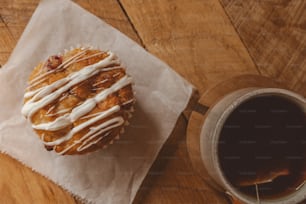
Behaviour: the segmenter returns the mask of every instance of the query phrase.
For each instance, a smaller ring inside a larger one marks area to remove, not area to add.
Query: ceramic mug
[[[225,96],[209,109],[206,119],[202,127],[200,138],[200,145],[201,157],[206,170],[217,186],[244,203],[279,204],[287,204],[298,203],[306,199],[306,148],[305,119],[306,107],[305,98],[289,90],[274,88],[245,88],[233,92]],[[291,124],[287,124],[284,130],[282,125],[277,124],[278,120],[290,123],[290,117],[293,121],[297,121],[296,114],[299,115],[299,125]],[[260,120],[265,120],[265,124],[260,124]],[[290,116],[290,111],[293,111],[294,117]],[[294,108],[291,110],[286,110],[290,107]],[[276,131],[280,138],[274,134]],[[292,136],[290,131],[295,132]],[[266,124],[270,121],[272,125]],[[292,110],[300,111],[296,113]],[[272,122],[276,119],[276,123]]]

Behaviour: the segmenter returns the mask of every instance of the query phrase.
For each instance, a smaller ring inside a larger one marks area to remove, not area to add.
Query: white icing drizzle
[[[108,81],[108,79],[105,79],[101,81],[94,84],[92,85],[95,86],[96,86],[100,84],[104,83]]]
[[[77,149],[78,152],[79,150],[79,152],[84,150],[88,148],[92,145],[97,143],[105,137],[109,135],[105,135],[102,137],[100,137],[94,141],[93,141],[89,143],[88,142],[87,140],[82,143]]]
[[[68,97],[68,95],[66,94],[64,95],[57,100],[60,101],[61,101]]]
[[[107,68],[103,69],[103,71],[107,71],[123,68],[120,66],[114,66]]]
[[[95,113],[93,114],[87,115],[83,117],[80,118],[83,119],[84,119],[93,117],[97,115],[99,115],[99,113]],[[135,101],[136,100],[132,99],[130,100],[129,100],[121,104],[122,106],[126,105]],[[129,115],[128,114],[129,117],[133,115],[129,112],[131,111],[126,111]]]
[[[42,141],[43,139],[44,141],[45,134],[44,132],[40,137]]]
[[[58,98],[62,94],[67,91],[72,87],[77,84],[93,76],[99,72],[104,68],[110,66],[115,63],[118,63],[118,61],[113,53],[109,53],[109,55],[104,59],[95,64],[87,66],[80,70],[76,72],[71,74],[65,78],[59,80],[51,84],[44,87],[39,91],[29,100],[25,103],[22,109],[22,114],[29,118],[40,109],[53,101]],[[28,94],[32,95],[31,90]],[[39,98],[41,100],[34,101]]]
[[[45,80],[44,78],[49,75],[55,72],[55,68],[54,70],[50,70],[47,72],[43,74],[42,74],[35,78],[30,81],[30,85],[32,85],[28,87],[30,87],[34,86]]]
[[[51,117],[49,116],[54,116],[68,112],[72,109],[69,108],[67,109],[59,110],[58,112],[50,114],[46,113],[46,116]]]
[[[42,88],[39,88],[35,90],[30,92],[26,92],[24,95],[24,98],[29,98],[33,96],[43,89],[45,87],[40,87]]]
[[[67,67],[73,63],[73,62],[81,57],[86,54],[86,51],[90,48],[84,48],[82,52],[80,52],[73,56],[69,58],[61,64],[55,69],[54,70],[50,70],[47,72],[35,78],[30,81],[30,86],[27,88],[30,88],[37,85],[46,79],[45,77],[55,72]]]
[[[72,64],[78,61],[80,61],[79,59],[86,54],[86,51],[90,48],[85,48],[83,51],[73,56],[64,62],[58,67],[57,68],[56,70],[58,71],[59,70],[66,68]]]
[[[44,72],[44,69],[39,69],[39,73],[37,75],[43,74],[41,73]],[[45,67],[47,65],[47,61],[45,61],[42,65],[42,67]]]
[[[94,113],[94,114],[87,115],[81,118],[82,119],[90,118],[96,116],[100,114],[99,111],[98,113]]]
[[[90,118],[90,119],[74,127],[65,135],[53,141],[43,143],[48,146],[55,146],[71,139],[75,134],[84,129],[90,126],[89,131],[84,136],[58,154],[64,154],[77,144],[81,144],[77,149],[77,151],[82,151],[94,144],[98,142],[109,134],[108,132],[114,128],[123,125],[125,122],[121,116],[112,118],[94,127],[90,127],[91,125],[111,115],[120,110],[120,105],[114,106],[104,111],[85,116],[96,107],[96,105],[104,100],[111,94],[132,83],[131,77],[125,75],[110,87],[100,92],[92,98],[86,99],[83,103],[79,104],[73,109],[67,109],[59,110],[58,112],[50,114],[55,106],[52,106],[47,112],[47,116],[52,116],[64,113],[67,113],[59,117],[51,122],[31,125],[33,128],[38,130],[55,131],[62,129],[70,125],[80,118]],[[24,105],[22,108],[22,114],[30,119],[37,111],[60,97],[60,99],[67,97],[61,95],[74,86],[84,81],[102,71],[107,71],[122,68],[114,53],[108,52],[108,56],[102,60],[92,65],[87,66],[80,70],[71,74],[65,78],[61,79],[43,87],[25,93],[24,98],[30,98]],[[84,60],[102,54],[102,52],[83,58],[82,57],[88,49],[88,47],[81,52],[70,58],[61,64],[56,70],[66,67],[78,61]],[[35,83],[41,82],[42,78],[54,72],[54,69],[41,76],[37,77],[30,82],[30,86],[34,86]],[[106,82],[107,79],[94,84],[97,85]],[[124,103],[125,104],[133,102],[134,98]],[[95,140],[95,138],[104,133],[104,136]],[[42,139],[44,141],[44,135]]]
[[[74,127],[71,131],[64,136],[56,140],[49,142],[45,142],[43,143],[47,145],[50,146],[58,145],[72,138],[74,134],[75,134],[87,127],[97,122],[102,119],[107,117],[116,112],[119,110],[120,110],[120,106],[117,105],[105,111],[101,112],[101,114],[79,125]],[[64,120],[63,120],[63,123],[68,122]],[[62,126],[66,125],[68,124],[63,124],[64,125]],[[105,123],[107,123],[106,121]],[[102,124],[104,124],[103,122]]]
[[[91,90],[98,91],[104,89],[103,87],[99,87],[101,88],[95,88]]]
[[[31,126],[35,129],[54,131],[59,130],[66,127],[62,125],[64,124],[67,126],[74,122],[83,116],[87,114],[93,109],[94,109],[97,104],[105,99],[110,94],[115,92],[119,90],[125,86],[131,83],[131,77],[125,76],[119,80],[109,88],[104,90],[99,93],[94,97],[86,100],[80,105],[72,109],[71,113],[60,117],[58,118],[54,121],[47,123]]]
[[[29,89],[35,86],[36,86],[46,80],[46,78],[43,78],[39,80],[35,82],[34,82],[31,84],[29,84],[31,85],[26,88]]]
[[[76,60],[75,63],[78,62],[89,59],[93,57],[101,55],[105,53],[106,52],[98,52],[100,53],[96,53],[92,55],[88,56],[87,57]]]
[[[63,151],[59,152],[59,154],[63,154],[76,145],[82,143],[77,149],[77,151],[81,151],[89,147],[92,143],[90,145],[86,145],[87,143],[96,137],[99,136],[104,133],[111,130],[112,129],[121,125],[124,123],[124,119],[121,117],[115,117],[95,127],[90,128],[89,132],[82,137],[78,140],[74,141],[74,143],[64,149]],[[108,134],[105,134],[97,140],[100,140],[108,136]],[[95,141],[96,144],[98,141]],[[86,147],[83,146],[85,145]]]
[[[132,103],[136,100],[133,99],[131,99],[121,104],[123,105],[123,106],[128,104],[131,103]]]
[[[89,132],[79,140],[75,142],[78,143],[82,143],[77,149],[77,151],[82,151],[92,145],[98,142],[102,139],[108,136],[108,134],[104,135],[102,136],[104,137],[100,137],[96,140],[90,143],[89,142],[98,136],[99,136],[104,133],[110,131],[110,130],[119,126],[123,124],[124,123],[124,119],[121,117],[115,117],[95,127],[91,128]]]
[[[120,73],[118,73],[111,75],[114,77],[118,77],[116,76],[120,75]]]
[[[46,114],[50,114],[50,112],[55,108],[54,104],[53,106],[51,106],[48,110]]]

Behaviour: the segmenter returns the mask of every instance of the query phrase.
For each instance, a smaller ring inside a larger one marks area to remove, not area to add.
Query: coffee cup
[[[230,93],[221,98],[218,102],[213,105],[206,114],[206,118],[201,129],[200,140],[200,153],[205,169],[217,188],[222,189],[231,196],[247,204],[255,203],[268,204],[287,204],[298,203],[306,199],[306,120],[305,116],[306,110],[306,105],[305,98],[291,91],[277,88],[243,88]]]

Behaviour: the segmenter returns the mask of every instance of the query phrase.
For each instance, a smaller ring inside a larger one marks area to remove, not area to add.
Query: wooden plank
[[[3,65],[8,58],[10,54],[13,49],[13,45],[14,45],[16,41],[12,35],[6,24],[4,22],[2,18],[0,16],[0,45],[1,49],[0,54],[0,65]]]
[[[234,75],[257,73],[256,69],[253,63],[235,30],[223,10],[218,0],[193,0],[189,1],[179,0],[159,0],[155,1],[135,0],[120,0],[145,46],[149,51],[165,61],[175,69],[179,73],[196,86],[199,90],[201,94],[210,87],[219,82]]]
[[[0,3],[0,48],[1,46],[0,55],[0,65],[3,65],[7,60],[11,52],[15,46],[19,37],[32,14],[36,6],[38,1],[30,1],[24,0],[18,1],[2,0]]]
[[[212,87],[217,83],[233,76],[244,74],[258,74],[256,68],[230,22],[227,17],[220,4],[217,0],[192,0],[188,1],[180,0],[159,0],[155,1],[135,0],[120,0],[121,3],[147,50],[154,54],[165,61],[184,77],[195,85],[201,93]],[[144,182],[137,196],[135,203],[228,203],[224,196],[213,189],[202,180],[193,170],[187,154],[185,131],[187,127],[182,122],[176,127],[182,129],[174,132],[171,137],[177,139],[171,139],[167,142]]]
[[[141,44],[141,41],[137,34],[134,30],[127,17],[122,9],[120,4],[115,0],[102,0],[104,1],[98,0],[72,0],[81,6],[85,9],[92,13],[120,31],[136,42],[140,44]]]
[[[243,41],[261,73],[266,76],[273,77],[286,84],[291,88],[302,94],[306,95],[306,60],[305,56],[306,52],[306,2],[302,0],[289,1],[283,0],[252,1],[238,0],[220,0],[229,16],[235,26]]]
[[[187,155],[186,140],[185,136],[187,123],[183,116],[181,116],[176,125],[176,126],[167,142],[162,149],[157,160],[154,163],[143,183],[138,193],[134,202],[136,204],[140,204],[144,203],[148,204],[163,203],[204,203],[227,204],[227,200],[222,193],[216,191],[204,183],[202,179],[196,174]]]
[[[11,52],[15,46],[24,29],[38,4],[39,0],[20,0],[16,1],[6,0],[1,0],[0,3],[0,65],[3,65],[7,60]],[[102,1],[96,0],[73,0],[78,4],[99,17],[128,36],[136,42],[140,43],[139,39],[117,1],[111,0]]]
[[[70,204],[77,203],[81,203],[73,198],[70,194],[47,179],[27,168],[15,160],[4,154],[0,154],[0,164],[1,168],[0,175],[0,190],[1,194],[0,199],[0,203],[65,203]],[[0,64],[4,64],[7,60],[11,52],[15,46],[26,25],[35,9],[39,1],[40,0],[20,0],[16,1],[6,0],[0,0]],[[124,33],[137,42],[139,42],[139,39],[133,29],[117,1],[109,0],[100,1],[98,0],[90,0],[86,1],[82,0],[77,0],[76,2],[91,12],[102,18],[107,22]]]
[[[20,163],[8,156],[0,153],[0,163],[1,167],[0,176],[0,190],[1,194],[0,199],[0,203],[64,203],[71,204],[76,203],[75,199],[68,193],[60,188],[56,185],[40,175],[25,167]]]

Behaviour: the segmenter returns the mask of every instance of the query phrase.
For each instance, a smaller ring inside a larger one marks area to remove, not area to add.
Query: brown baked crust
[[[120,105],[120,110],[114,113],[109,116],[98,121],[78,132],[74,134],[72,138],[58,145],[52,146],[45,146],[47,150],[53,150],[58,153],[70,147],[64,154],[72,155],[73,154],[82,154],[94,151],[104,147],[113,142],[114,138],[123,132],[124,127],[131,115],[132,108],[134,101],[134,96],[131,83],[115,92],[111,93],[106,99],[98,103],[86,116],[104,111],[116,105]],[[100,92],[110,87],[120,79],[126,75],[125,69],[123,67],[106,71],[100,72],[76,85],[72,87],[51,103],[40,109],[31,117],[30,121],[35,125],[43,123],[47,123],[53,121],[67,113],[62,111],[69,110],[68,113],[74,108],[80,104],[84,103],[86,99],[94,97]],[[49,57],[47,61],[41,63],[35,67],[29,78],[29,87],[26,91],[33,91],[37,89],[51,84],[68,76],[69,74],[74,73],[82,69],[86,66],[94,64],[106,58],[109,54],[98,50],[88,49],[82,58],[83,60],[73,63],[64,69],[61,69],[43,78],[44,80],[37,84],[31,85],[32,80],[42,75],[51,70],[56,68],[63,63],[84,50],[81,48],[77,48],[63,54]],[[77,150],[81,143],[77,144],[75,142],[80,140],[85,134],[89,132],[90,128],[96,126],[120,115],[124,119],[125,123],[110,130],[107,136],[103,133],[97,137],[93,138],[89,143],[95,141],[99,137],[103,137],[100,141],[81,151]],[[75,127],[89,120],[91,118],[81,117],[70,125],[59,130],[53,131],[40,130],[34,129],[34,130],[44,142],[50,142],[60,138],[69,133]],[[32,98],[25,98],[25,103]],[[111,66],[119,66],[119,64],[115,64]]]

